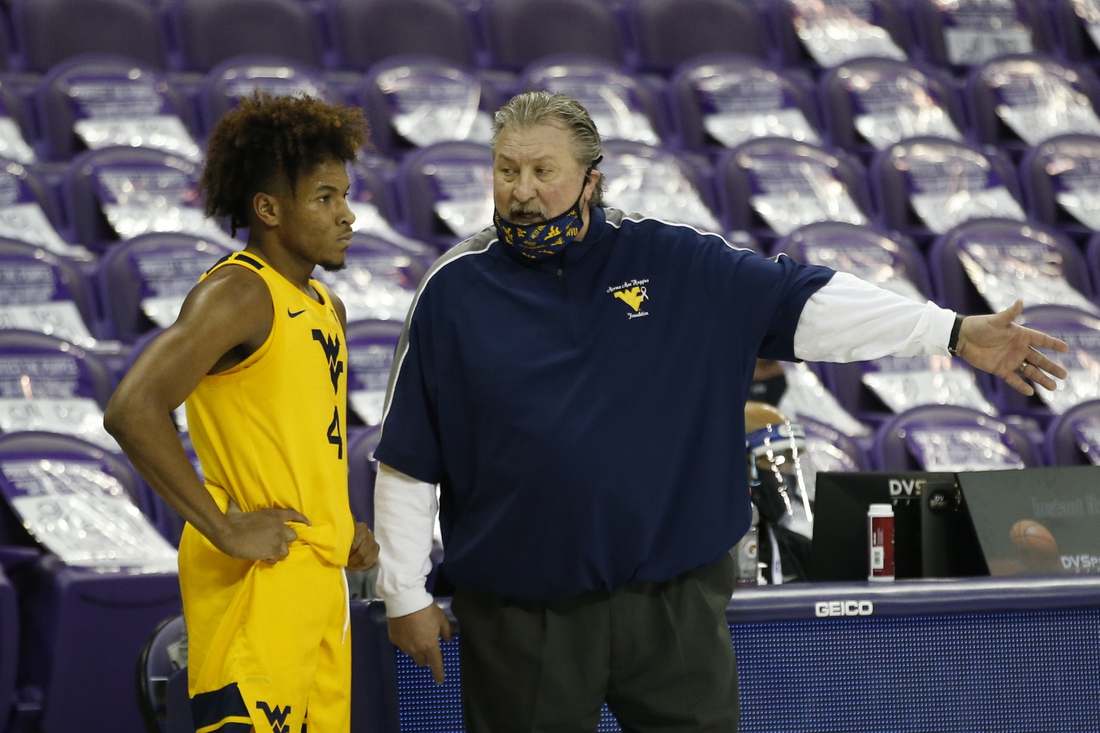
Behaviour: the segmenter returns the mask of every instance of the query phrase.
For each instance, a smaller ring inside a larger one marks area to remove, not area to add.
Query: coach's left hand
[[[1018,299],[1013,306],[997,314],[982,316],[968,316],[962,321],[956,352],[973,366],[1000,377],[1009,385],[1024,395],[1031,396],[1036,392],[1025,378],[1053,391],[1057,385],[1053,378],[1064,379],[1067,375],[1066,370],[1035,349],[1042,348],[1063,352],[1068,352],[1068,345],[1063,341],[1014,323],[1024,307]]]
[[[378,563],[379,547],[372,532],[365,523],[355,521],[355,529],[353,541],[346,569],[353,571],[369,570]]]

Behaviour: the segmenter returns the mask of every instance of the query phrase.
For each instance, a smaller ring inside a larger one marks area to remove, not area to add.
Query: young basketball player
[[[333,106],[308,97],[273,98],[257,94],[221,120],[211,135],[201,187],[208,215],[230,217],[233,228],[249,227],[248,245],[209,270],[186,299],[178,320],[150,345],[122,382],[108,406],[104,422],[146,481],[188,521],[179,548],[180,581],[189,640],[189,685],[195,724],[199,731],[287,733],[349,730],[351,663],[345,568],[364,569],[376,563],[377,547],[366,525],[355,523],[349,508],[345,437],[346,376],[345,311],[342,303],[310,276],[316,266],[342,268],[354,218],[345,199],[350,184],[345,165],[356,158],[368,132],[360,110]],[[205,476],[205,487],[191,468],[168,413],[186,399],[189,430]]]

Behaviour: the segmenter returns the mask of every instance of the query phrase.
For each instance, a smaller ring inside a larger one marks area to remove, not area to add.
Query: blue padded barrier
[[[1100,576],[1015,579],[989,578],[950,581],[918,580],[882,585],[859,583],[808,584],[737,591],[727,611],[739,664],[741,691],[741,732],[814,733],[872,731],[966,731],[1095,731],[1100,720]],[[457,640],[443,645],[447,683],[437,687],[428,672],[397,651],[397,702],[401,733],[462,731]],[[605,707],[599,731],[618,731],[619,727]]]

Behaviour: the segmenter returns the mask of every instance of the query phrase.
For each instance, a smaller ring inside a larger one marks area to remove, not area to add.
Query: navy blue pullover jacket
[[[743,413],[757,356],[794,361],[793,336],[805,301],[831,278],[832,270],[798,264],[784,256],[771,260],[686,227],[595,208],[585,240],[571,244],[560,258],[537,264],[519,260],[489,228],[442,256],[421,285],[395,356],[377,459],[400,472],[441,487],[440,518],[446,552],[444,570],[456,585],[508,598],[551,600],[640,581],[662,581],[715,561],[736,544],[750,523]]]

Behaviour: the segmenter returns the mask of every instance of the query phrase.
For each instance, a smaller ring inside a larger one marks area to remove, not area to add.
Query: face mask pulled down
[[[565,212],[548,220],[529,225],[517,224],[505,219],[494,209],[493,221],[496,229],[499,241],[526,259],[536,262],[544,261],[560,254],[579,234],[583,226],[582,213],[582,198],[590,173],[601,160],[601,155],[586,171],[581,191],[575,203]]]

